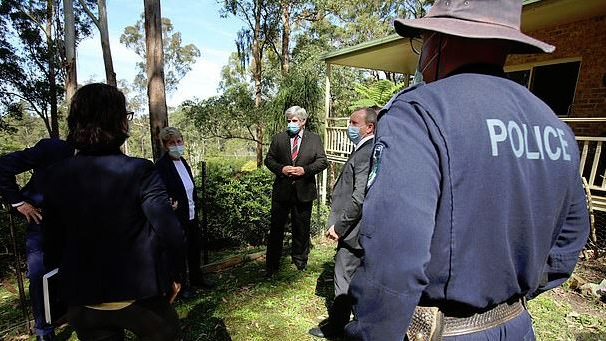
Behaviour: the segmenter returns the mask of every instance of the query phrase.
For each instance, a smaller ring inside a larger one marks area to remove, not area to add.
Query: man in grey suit
[[[331,200],[331,212],[328,223],[329,228],[326,234],[330,239],[337,241],[337,252],[335,258],[335,271],[334,275],[335,299],[329,311],[329,318],[318,326],[309,330],[310,334],[318,337],[327,338],[337,337],[343,334],[344,328],[349,321],[352,308],[351,298],[347,294],[350,281],[356,269],[360,264],[363,251],[358,241],[359,225],[370,165],[377,115],[375,110],[368,108],[355,110],[350,117],[347,133],[350,140],[355,144],[355,148],[347,160],[333,189]]]

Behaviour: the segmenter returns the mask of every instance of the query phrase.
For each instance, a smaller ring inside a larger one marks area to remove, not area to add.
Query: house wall
[[[606,14],[595,17],[575,22],[542,29],[526,33],[533,37],[556,46],[556,50],[551,54],[519,55],[513,55],[508,58],[507,66],[540,62],[568,58],[581,58],[581,67],[572,110],[570,117],[606,117]],[[570,123],[577,136],[606,136],[606,123]]]

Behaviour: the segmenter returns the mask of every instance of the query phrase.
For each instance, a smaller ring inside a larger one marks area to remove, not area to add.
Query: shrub
[[[235,162],[231,160],[216,159],[207,163],[207,176],[206,203],[208,224],[207,228],[208,248],[213,249],[218,249],[226,247],[249,245],[255,246],[265,244],[270,228],[271,193],[274,175],[265,168],[251,170],[249,162]],[[325,230],[329,209],[324,205],[317,206],[314,202],[311,223],[311,234],[315,235]],[[290,231],[290,224],[286,224],[286,230]]]
[[[252,171],[243,172],[232,165],[220,164],[209,164],[207,172],[207,196],[206,201],[208,225],[207,234],[210,248],[220,248],[226,246],[255,245],[263,244],[270,225],[271,189],[274,176],[269,171],[262,169],[256,169]]]

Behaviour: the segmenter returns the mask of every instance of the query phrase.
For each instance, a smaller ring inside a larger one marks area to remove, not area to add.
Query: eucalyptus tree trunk
[[[145,31],[146,39],[146,62],[148,86],[147,90],[149,102],[150,125],[152,148],[154,160],[158,159],[162,156],[163,150],[163,146],[159,136],[160,130],[168,125],[166,98],[164,76],[164,62],[162,36],[160,0],[144,0]]]
[[[113,63],[109,38],[107,18],[106,1],[104,0],[98,0],[98,18],[92,13],[84,1],[85,0],[78,0],[88,16],[94,23],[97,27],[100,33],[101,44],[104,63],[106,78],[106,83],[110,85],[117,86],[116,75],[113,68]]]
[[[107,16],[106,5],[106,0],[98,0],[99,22],[98,28],[100,32],[101,43],[107,83],[114,86],[117,86],[116,74],[113,68],[113,63],[109,39]]]
[[[77,81],[76,58],[75,54],[76,50],[75,41],[75,24],[74,13],[73,0],[63,0],[64,14],[64,34],[66,61],[65,59],[66,77],[66,102],[69,104],[73,95],[77,89]]]
[[[287,74],[289,67],[289,60],[290,62],[289,53],[289,45],[291,29],[290,22],[291,9],[291,5],[289,0],[281,0],[281,9],[282,31],[281,62],[281,73],[283,76]]]
[[[262,1],[257,1],[254,16],[254,26],[252,50],[254,63],[253,74],[255,97],[255,108],[257,109],[261,106],[262,86],[261,82],[262,72],[262,52],[260,46],[261,15]],[[256,145],[256,154],[257,168],[261,168],[263,165],[263,125],[260,121],[256,128],[256,135],[257,140]]]
[[[47,9],[46,26],[45,28],[47,40],[48,54],[48,64],[49,94],[50,108],[51,112],[50,114],[51,124],[50,137],[55,138],[59,138],[58,108],[57,107],[57,89],[55,75],[55,64],[54,55],[55,49],[52,29],[55,10],[55,5],[54,0],[47,0]]]

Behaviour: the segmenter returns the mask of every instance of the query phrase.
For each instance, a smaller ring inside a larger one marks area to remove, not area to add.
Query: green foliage
[[[224,90],[223,94],[211,97],[207,99],[187,101],[183,103],[180,109],[190,118],[194,121],[196,126],[202,133],[206,137],[217,137],[225,139],[241,139],[255,141],[256,137],[254,131],[256,124],[262,121],[262,117],[254,107],[254,102],[252,98],[252,92],[246,83],[238,83]]]
[[[269,136],[272,136],[277,133],[284,130],[286,123],[284,113],[289,107],[296,105],[300,106],[306,109],[308,116],[306,125],[307,129],[318,132],[320,129],[320,115],[321,101],[323,97],[323,90],[320,84],[317,74],[303,68],[297,68],[290,71],[286,76],[282,77],[277,94],[272,100],[265,103],[263,110],[267,112],[266,116],[271,117],[267,123]]]
[[[63,26],[62,6],[54,1],[36,1],[4,0],[0,3],[0,128],[7,128],[7,121],[2,118],[18,111],[20,115],[35,115],[41,118],[44,122],[49,135],[60,133],[51,124],[51,115],[56,108],[63,96],[64,71],[61,66],[64,62],[64,52],[62,44]],[[91,21],[76,0],[74,9],[77,41],[91,34]],[[50,32],[45,32],[47,21],[47,13],[51,8],[54,15],[50,19]],[[83,1],[91,8],[96,8],[96,1],[92,0]],[[51,79],[56,82],[56,89],[51,86]]]
[[[175,91],[180,80],[190,71],[192,66],[200,55],[199,49],[193,44],[183,45],[180,32],[174,30],[174,26],[169,18],[161,18],[164,59],[164,74],[166,91],[170,93]],[[139,72],[136,76],[134,82],[140,93],[140,96],[144,96],[147,85],[146,62],[145,34],[144,27],[144,14],[141,14],[141,18],[132,26],[126,26],[120,38],[120,42],[124,44],[143,59],[137,65]],[[139,101],[145,101],[141,97]]]
[[[208,210],[208,227],[209,247],[216,247],[238,245],[263,245],[269,228],[271,201],[271,192],[273,180],[273,175],[265,169],[257,169],[247,172],[240,171],[243,165],[242,159],[228,162],[209,162],[207,168],[207,189],[206,206]]]
[[[214,249],[221,248],[226,246],[259,245],[265,245],[270,226],[271,194],[274,175],[265,168],[256,169],[254,161],[241,158],[212,158],[207,161],[207,189],[206,204],[208,215],[208,230],[209,246]],[[314,204],[310,229],[313,236],[325,231],[329,210],[326,206]]]
[[[25,253],[25,238],[26,228],[25,219],[21,218],[19,214],[13,214],[11,218],[4,206],[0,206],[0,281],[8,278],[6,277],[10,272],[14,273],[15,265],[15,256],[13,252],[13,246],[11,237],[10,220],[12,217],[13,226],[15,235],[15,239],[17,243],[17,250],[21,258],[21,262],[20,267],[25,267],[25,261],[24,257]]]
[[[350,110],[354,110],[359,108],[376,106],[381,107],[385,105],[394,94],[405,87],[404,83],[395,84],[389,80],[380,80],[368,86],[358,83],[353,86],[360,98],[352,103],[349,107]]]

